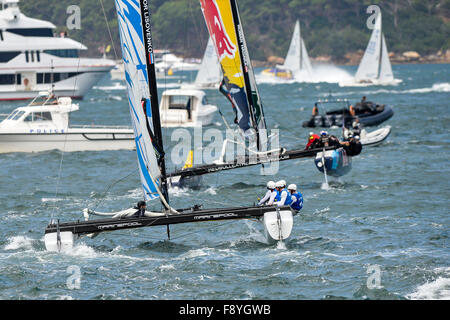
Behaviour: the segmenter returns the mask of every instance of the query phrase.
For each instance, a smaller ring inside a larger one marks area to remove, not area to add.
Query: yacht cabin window
[[[53,33],[52,29],[48,28],[16,28],[12,29],[6,29],[6,32],[14,33],[15,34],[26,37],[53,37]]]
[[[192,109],[192,102],[194,97],[190,96],[176,95],[178,96],[170,96],[169,99],[169,109],[178,109],[185,110]]]
[[[49,112],[33,112],[29,114],[28,114],[24,120],[25,121],[50,121],[52,120],[51,113]]]
[[[8,62],[18,56],[18,55],[22,53],[19,51],[3,51],[5,52],[0,52],[0,63],[4,63]]]
[[[7,120],[17,120],[25,113],[24,111],[14,110],[7,118]]]

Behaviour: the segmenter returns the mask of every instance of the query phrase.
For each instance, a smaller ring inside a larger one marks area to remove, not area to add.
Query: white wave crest
[[[435,280],[431,282],[426,283],[418,287],[414,293],[407,295],[407,298],[415,300],[450,300],[450,278],[439,277]]]
[[[6,250],[12,250],[23,249],[30,250],[32,247],[32,241],[34,240],[25,236],[14,236],[8,239],[9,243],[3,248]]]
[[[450,92],[450,83],[436,83],[431,86],[433,87],[426,88],[422,88],[403,90],[395,90],[381,89],[369,91],[365,91],[365,95],[382,94],[413,94],[434,93],[432,92],[441,93]],[[353,92],[344,92],[333,94],[333,96],[341,96],[358,95],[362,92],[351,91]],[[329,94],[328,93],[323,95],[325,96]]]

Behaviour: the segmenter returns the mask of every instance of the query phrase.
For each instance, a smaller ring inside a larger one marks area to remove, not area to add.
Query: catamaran
[[[75,238],[84,235],[95,235],[101,232],[160,225],[166,225],[170,239],[169,226],[172,224],[207,221],[256,218],[262,220],[266,236],[271,242],[287,239],[291,234],[295,212],[288,206],[277,207],[271,206],[258,206],[206,209],[196,206],[186,209],[175,209],[170,206],[167,184],[167,178],[158,101],[151,28],[151,17],[147,0],[115,0],[122,52],[124,62],[130,110],[134,131],[139,170],[144,198],[147,201],[159,198],[164,209],[160,211],[145,211],[144,217],[133,217],[133,210],[126,210],[115,213],[97,213],[103,216],[107,215],[112,217],[89,221],[89,215],[96,212],[85,210],[87,221],[62,223],[53,219],[46,228],[44,239],[47,251],[59,251],[71,248]],[[200,0],[202,9],[210,34],[215,40],[216,50],[222,50],[222,54],[217,55],[223,60],[229,59],[229,68],[223,68],[225,80],[235,90],[229,94],[233,100],[249,98],[248,101],[257,113],[252,113],[252,122],[257,118],[256,136],[249,126],[250,115],[240,117],[238,121],[242,126],[247,121],[246,135],[255,139],[258,150],[263,149],[267,140],[264,136],[265,123],[257,91],[253,91],[251,96],[246,94],[246,88],[256,89],[254,78],[249,60],[236,0]],[[230,74],[229,71],[235,71],[237,61],[245,61],[245,66],[241,72],[242,76],[236,81],[236,73]]]
[[[294,28],[294,32],[292,37],[287,55],[283,65],[277,65],[276,67],[263,70],[261,75],[273,77],[277,79],[303,81],[311,81],[312,77],[312,69],[310,61],[303,38],[301,37],[299,20],[297,20]]]
[[[376,18],[373,31],[370,39],[354,78],[354,83],[341,82],[340,86],[351,85],[394,85],[399,83],[402,81],[394,78],[384,35],[382,32],[382,16],[380,12]]]

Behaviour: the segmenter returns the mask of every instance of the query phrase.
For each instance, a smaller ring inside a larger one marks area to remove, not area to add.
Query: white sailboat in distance
[[[283,65],[277,65],[276,67],[263,70],[261,75],[277,78],[275,79],[292,80],[303,82],[310,82],[312,79],[312,67],[305,45],[303,38],[301,37],[299,20],[297,20],[294,28],[294,32],[292,37],[287,55]]]
[[[369,42],[354,78],[353,82],[343,82],[339,84],[342,86],[352,86],[383,85],[396,85],[402,81],[394,78],[384,35],[382,32],[382,17],[380,12],[376,19],[375,25]]]
[[[222,78],[221,69],[220,64],[215,51],[214,44],[211,38],[209,37],[206,49],[199,70],[193,83],[187,83],[181,85],[181,89],[218,89]]]

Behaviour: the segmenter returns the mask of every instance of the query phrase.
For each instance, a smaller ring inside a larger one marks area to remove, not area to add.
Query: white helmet
[[[284,180],[279,180],[281,181],[276,182],[276,187],[284,187],[286,183],[285,182]]]
[[[275,189],[276,185],[274,181],[270,181],[268,182],[267,183],[267,188],[270,189]]]
[[[296,185],[295,184],[291,184],[288,186],[288,190],[291,190],[296,191],[297,189]]]

